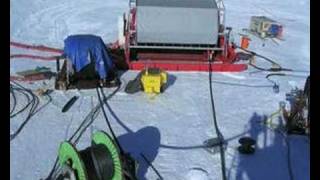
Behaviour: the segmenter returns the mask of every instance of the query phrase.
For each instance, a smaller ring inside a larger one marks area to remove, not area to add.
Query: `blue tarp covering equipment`
[[[108,73],[114,66],[113,62],[106,49],[106,47],[101,37],[93,35],[72,35],[67,37],[64,41],[65,46],[64,49],[64,54],[71,62],[73,66],[75,71],[78,72],[91,63],[95,63],[95,70],[99,75],[101,80],[107,78]]]

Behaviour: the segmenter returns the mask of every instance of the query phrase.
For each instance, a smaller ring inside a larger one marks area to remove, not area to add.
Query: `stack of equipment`
[[[283,116],[286,122],[286,127],[288,135],[289,134],[309,134],[310,114],[309,115],[310,107],[310,82],[309,77],[308,77],[305,84],[304,90],[300,89],[297,88],[292,90],[290,93],[286,94],[286,98],[290,103],[290,110],[286,110],[285,108],[281,109],[283,110]]]
[[[211,69],[212,71],[235,72],[243,71],[247,69],[247,64],[234,63],[236,56],[235,49],[229,39],[231,28],[225,27],[225,8],[222,0],[203,0],[199,1],[189,0],[167,0],[163,1],[155,0],[140,0],[136,1],[130,1],[127,16],[123,16],[121,24],[119,23],[119,41],[120,46],[124,51],[125,59],[129,69],[136,70],[144,70],[146,66],[150,67],[163,69],[167,71],[209,71],[209,59],[214,59]]]
[[[283,26],[279,23],[267,17],[263,16],[252,16],[251,18],[250,27],[250,31],[257,33],[261,38],[268,38],[266,37],[275,38],[281,38],[283,29]]]
[[[73,35],[66,38],[64,42],[65,42],[64,52],[62,56],[57,58],[57,68],[56,89],[63,89],[63,90],[76,88],[80,89],[84,89],[95,88],[99,84],[104,87],[112,87],[117,86],[119,82],[116,77],[115,66],[112,60],[107,51],[107,47],[105,45],[103,41],[100,37],[92,35]],[[60,61],[63,60],[63,64],[60,70]]]

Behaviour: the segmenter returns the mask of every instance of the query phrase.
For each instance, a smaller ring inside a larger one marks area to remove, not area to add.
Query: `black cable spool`
[[[253,154],[255,151],[255,147],[256,141],[253,139],[249,137],[243,137],[239,139],[239,143],[241,144],[238,148],[239,153],[244,154]]]
[[[93,142],[92,146],[80,151],[80,155],[85,165],[87,171],[88,177],[91,180],[107,180],[112,179],[115,170],[114,169],[114,163],[112,159],[110,151],[107,149],[105,145],[101,144],[94,144]]]

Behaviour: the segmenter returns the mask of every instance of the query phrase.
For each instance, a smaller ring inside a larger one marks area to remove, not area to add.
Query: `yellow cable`
[[[280,115],[281,111],[281,108],[278,108],[280,109],[276,111],[271,114],[263,123],[270,126],[272,128],[276,128],[277,126],[277,124],[272,123],[272,121],[275,117],[276,115]]]

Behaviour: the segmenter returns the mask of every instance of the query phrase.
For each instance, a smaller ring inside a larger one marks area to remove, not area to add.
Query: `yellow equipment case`
[[[149,93],[159,93],[163,92],[165,84],[167,83],[167,76],[168,76],[166,72],[157,68],[148,68],[144,70],[143,69],[141,77],[141,81],[143,88],[144,92]]]

